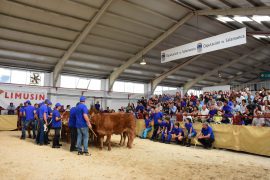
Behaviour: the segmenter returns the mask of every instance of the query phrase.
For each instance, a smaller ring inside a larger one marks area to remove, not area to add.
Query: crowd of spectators
[[[263,126],[270,127],[270,92],[263,88],[259,91],[253,93],[247,88],[240,91],[235,91],[225,92],[221,91],[215,92],[205,92],[197,96],[191,93],[190,95],[186,94],[182,95],[178,92],[174,95],[162,94],[164,95],[154,95],[150,98],[148,100],[143,97],[137,102],[137,106],[130,104],[125,108],[123,107],[118,111],[135,112],[137,118],[141,119],[145,119],[145,116],[154,112],[154,109],[158,108],[164,115],[168,115],[180,122],[186,119],[186,117],[191,116],[194,122],[202,122],[241,125]]]

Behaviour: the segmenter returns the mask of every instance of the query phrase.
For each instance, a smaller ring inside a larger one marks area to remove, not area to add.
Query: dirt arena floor
[[[124,147],[120,147],[116,144],[119,142],[120,136],[113,136],[113,147],[111,152],[105,150],[101,151],[97,148],[90,146],[91,157],[79,156],[75,153],[70,153],[68,144],[63,143],[63,147],[59,149],[52,149],[51,146],[41,146],[34,144],[31,139],[23,140],[19,140],[20,132],[16,131],[0,131],[0,180],[13,179],[30,179],[34,180],[45,179],[115,179],[119,180],[126,179],[154,179],[158,180],[173,179],[201,179],[233,179],[237,180],[242,179],[261,179],[270,180],[270,158],[260,156],[215,149],[209,150],[202,149],[201,147],[193,147],[189,148],[176,145],[169,145],[136,138],[134,142],[134,146],[131,150]]]

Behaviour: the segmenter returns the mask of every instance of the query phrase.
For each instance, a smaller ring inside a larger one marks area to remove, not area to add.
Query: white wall
[[[67,105],[75,106],[79,99],[81,95],[87,96],[86,104],[89,109],[90,105],[94,103],[94,99],[100,103],[104,109],[108,106],[112,109],[118,110],[122,106],[126,106],[130,102],[136,103],[137,101],[143,94],[135,94],[123,93],[113,92],[109,93],[106,91],[89,91],[77,89],[60,88],[29,86],[25,85],[7,84],[0,84],[0,90],[11,92],[12,91],[20,92],[39,93],[43,92],[47,94],[46,98],[49,98],[54,105],[58,102],[66,106]],[[5,99],[3,92],[0,97],[0,106],[6,108],[9,104],[9,102],[14,102],[15,106],[17,106],[21,103],[27,99]],[[38,103],[42,101],[37,101],[33,100],[32,103]]]

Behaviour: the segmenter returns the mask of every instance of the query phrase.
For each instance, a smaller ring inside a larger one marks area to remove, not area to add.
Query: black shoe
[[[32,138],[31,134],[30,136],[29,134],[28,138]]]
[[[83,155],[83,152],[79,151],[78,154],[79,155]]]
[[[45,144],[40,144],[38,145],[43,146]]]
[[[77,148],[70,148],[70,152],[77,151]]]
[[[58,144],[57,146],[62,146],[62,144]]]
[[[33,139],[36,139],[36,136],[33,136]]]
[[[23,140],[26,138],[22,136],[19,138]]]
[[[88,152],[84,152],[85,156],[90,156],[92,155]]]
[[[55,145],[57,146],[52,146],[52,148],[60,148],[60,146],[59,146]]]

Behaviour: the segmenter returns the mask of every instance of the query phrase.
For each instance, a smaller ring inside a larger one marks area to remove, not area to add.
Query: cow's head
[[[90,115],[90,123],[96,125],[98,120],[100,119],[100,112],[99,112],[95,109],[90,109],[89,113]]]

